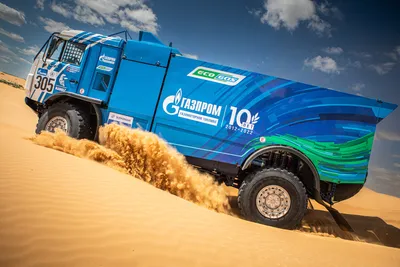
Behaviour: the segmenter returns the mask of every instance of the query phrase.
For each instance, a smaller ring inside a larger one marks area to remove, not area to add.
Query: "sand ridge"
[[[355,234],[362,242],[349,241],[355,236],[347,237],[335,227],[328,213],[317,206],[306,215],[302,229],[295,231],[282,230],[250,222],[194,204],[121,171],[88,159],[79,157],[37,145],[27,139],[33,135],[37,118],[23,102],[24,91],[0,84],[0,196],[0,266],[185,266],[391,266],[400,266],[399,240],[400,204],[399,199],[364,189],[353,199],[339,204],[337,208],[343,212],[355,230]],[[236,213],[234,189],[228,188],[231,210]],[[306,233],[308,228],[315,232],[326,237]]]

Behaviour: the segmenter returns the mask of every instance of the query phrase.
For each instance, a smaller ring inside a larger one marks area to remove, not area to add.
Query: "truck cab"
[[[82,98],[92,98],[103,102],[107,102],[110,95],[121,53],[123,46],[125,42],[121,38],[109,37],[97,34],[79,31],[62,31],[64,32],[52,34],[36,56],[34,62],[26,80],[26,84],[27,96],[32,100],[40,103],[44,103],[50,98],[56,94],[60,94],[76,95]]]

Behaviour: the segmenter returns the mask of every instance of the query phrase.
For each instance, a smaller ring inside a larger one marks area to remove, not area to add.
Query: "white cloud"
[[[360,92],[364,87],[365,89],[365,84],[361,83],[355,83],[355,84],[351,86],[351,90],[355,91],[356,92]]]
[[[343,15],[341,11],[336,7],[332,6],[328,1],[327,1],[320,3],[318,6],[318,11],[324,15],[327,16],[332,16],[336,18],[337,19],[341,20],[343,19]]]
[[[343,53],[343,49],[340,47],[327,47],[323,49],[323,51],[329,54],[334,54],[338,55],[342,53]]]
[[[400,158],[400,154],[393,154],[392,156],[395,158]]]
[[[309,20],[315,13],[315,6],[313,2],[309,0],[291,0],[287,1],[273,0],[266,0],[264,3],[264,7],[266,11],[261,18],[261,23],[266,23],[278,30],[280,27],[284,27],[290,30],[293,30],[297,28],[299,23],[304,20]]]
[[[377,136],[380,140],[395,141],[400,141],[400,134],[398,133],[383,131],[379,131],[377,132]]]
[[[356,56],[361,58],[368,59],[372,58],[372,55],[366,52],[358,52],[352,51],[354,52],[349,52],[352,54]]]
[[[400,46],[398,46],[394,48],[392,52],[384,53],[385,55],[389,57],[394,61],[398,61],[400,58]]]
[[[362,63],[360,61],[356,60],[357,61],[353,61],[350,59],[348,59],[348,63],[347,65],[351,67],[360,68],[362,67]]]
[[[260,9],[251,9],[249,10],[248,8],[248,13],[256,17],[257,18],[259,18],[261,15],[263,11]]]
[[[44,29],[49,32],[51,33],[56,32],[60,32],[64,30],[70,30],[71,28],[63,23],[55,21],[51,19],[47,18],[39,17],[39,19],[43,24],[44,22]]]
[[[17,34],[9,32],[0,27],[0,34],[2,34],[16,41],[20,42],[24,42],[24,38],[21,36]]]
[[[33,63],[26,60],[27,59],[22,58],[17,55],[12,51],[10,49],[5,43],[0,40],[0,57],[2,58],[1,61],[5,63],[9,63],[9,62],[16,63],[16,59],[17,60],[30,64],[32,64]],[[6,62],[7,60],[8,62]]]
[[[385,53],[385,55],[392,59],[392,60],[397,61],[398,57],[397,53],[395,52],[388,52],[390,53]]]
[[[0,19],[2,19],[10,23],[15,25],[20,26],[26,23],[25,16],[26,15],[22,12],[12,8],[2,3],[0,3]]]
[[[372,165],[369,169],[370,173],[371,171],[371,176],[373,176],[375,178],[382,179],[380,180],[393,181],[397,183],[395,184],[398,184],[400,180],[400,173],[396,173],[389,170],[385,168],[373,166]]]
[[[156,16],[152,9],[145,4],[145,0],[75,0],[72,5],[64,3],[51,2],[53,3],[49,6],[53,11],[62,15],[68,18],[73,18],[81,22],[97,26],[104,25],[106,21],[112,24],[117,24],[131,31],[138,32],[141,30],[148,31],[157,34],[159,27]]]
[[[313,69],[311,70],[319,70],[326,73],[340,73],[340,69],[337,64],[336,61],[329,57],[325,57],[317,56],[309,60],[308,58],[304,60],[304,65]]]
[[[332,29],[331,25],[327,22],[323,20],[317,15],[313,15],[310,21],[309,22],[307,27],[311,29],[316,32],[319,36],[321,36],[325,34],[329,37],[331,37],[331,29]]]
[[[17,48],[18,52],[25,55],[31,56],[35,56],[39,50],[39,47],[35,45],[33,46],[29,46],[25,48],[21,49],[22,48]]]
[[[325,34],[331,37],[331,25],[322,19],[320,17],[317,13],[327,14],[332,12],[328,12],[328,7],[320,7],[318,8],[314,2],[310,0],[264,0],[264,8],[262,16],[261,15],[261,10],[250,10],[249,13],[256,16],[260,16],[261,23],[267,24],[276,29],[283,27],[291,31],[295,30],[301,22],[308,22],[308,28],[314,31],[319,35]],[[329,10],[331,10],[330,6]]]
[[[70,18],[72,15],[72,11],[70,7],[66,4],[63,3],[59,4],[58,5],[56,1],[54,1],[50,4],[50,8],[52,11],[62,15],[65,17]]]
[[[21,57],[18,58],[18,59],[25,63],[29,64],[29,65],[33,63]]]
[[[396,167],[400,168],[400,163],[394,163],[393,165]]]
[[[37,0],[36,3],[35,8],[40,8],[38,9],[44,10],[44,1],[46,0]]]
[[[383,75],[388,73],[389,72],[394,68],[395,64],[394,62],[385,62],[387,63],[375,64],[370,65],[370,68],[376,71],[379,75]]]
[[[102,17],[101,17],[89,8],[85,6],[82,6],[78,5],[74,8],[64,3],[57,4],[57,2],[53,1],[50,6],[51,10],[62,15],[67,18],[71,18],[71,17],[81,22],[86,23],[97,26],[104,25],[105,23]]]
[[[0,52],[3,54],[15,55],[15,53],[10,50],[9,47],[0,40]]]
[[[14,61],[9,57],[4,55],[0,55],[0,62],[7,63],[15,63],[15,61]]]
[[[104,25],[105,23],[102,17],[99,16],[93,11],[89,8],[84,6],[78,6],[75,8],[75,12],[73,16],[75,19],[81,22],[86,23],[97,26],[96,25],[101,26],[99,25]]]
[[[183,53],[183,56],[194,59],[198,59],[198,56],[194,54],[189,54]]]

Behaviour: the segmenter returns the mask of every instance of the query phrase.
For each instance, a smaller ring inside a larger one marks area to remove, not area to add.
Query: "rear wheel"
[[[254,171],[247,176],[242,183],[239,189],[238,203],[240,211],[245,219],[276,227],[290,229],[296,228],[301,222],[307,209],[307,204],[308,198],[303,184],[298,177],[284,169],[278,169],[269,168]]]
[[[72,103],[64,102],[60,102],[52,105],[42,114],[39,119],[37,124],[36,133],[38,134],[42,131],[55,132],[55,129],[60,129],[67,133],[70,136],[77,139],[93,139],[94,134],[90,122],[90,117],[88,111],[81,106]]]

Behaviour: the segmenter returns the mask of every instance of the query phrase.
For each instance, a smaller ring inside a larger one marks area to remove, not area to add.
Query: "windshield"
[[[50,58],[58,61],[60,58],[60,56],[64,46],[65,40],[62,39],[58,37],[54,37],[49,47],[47,58]]]

